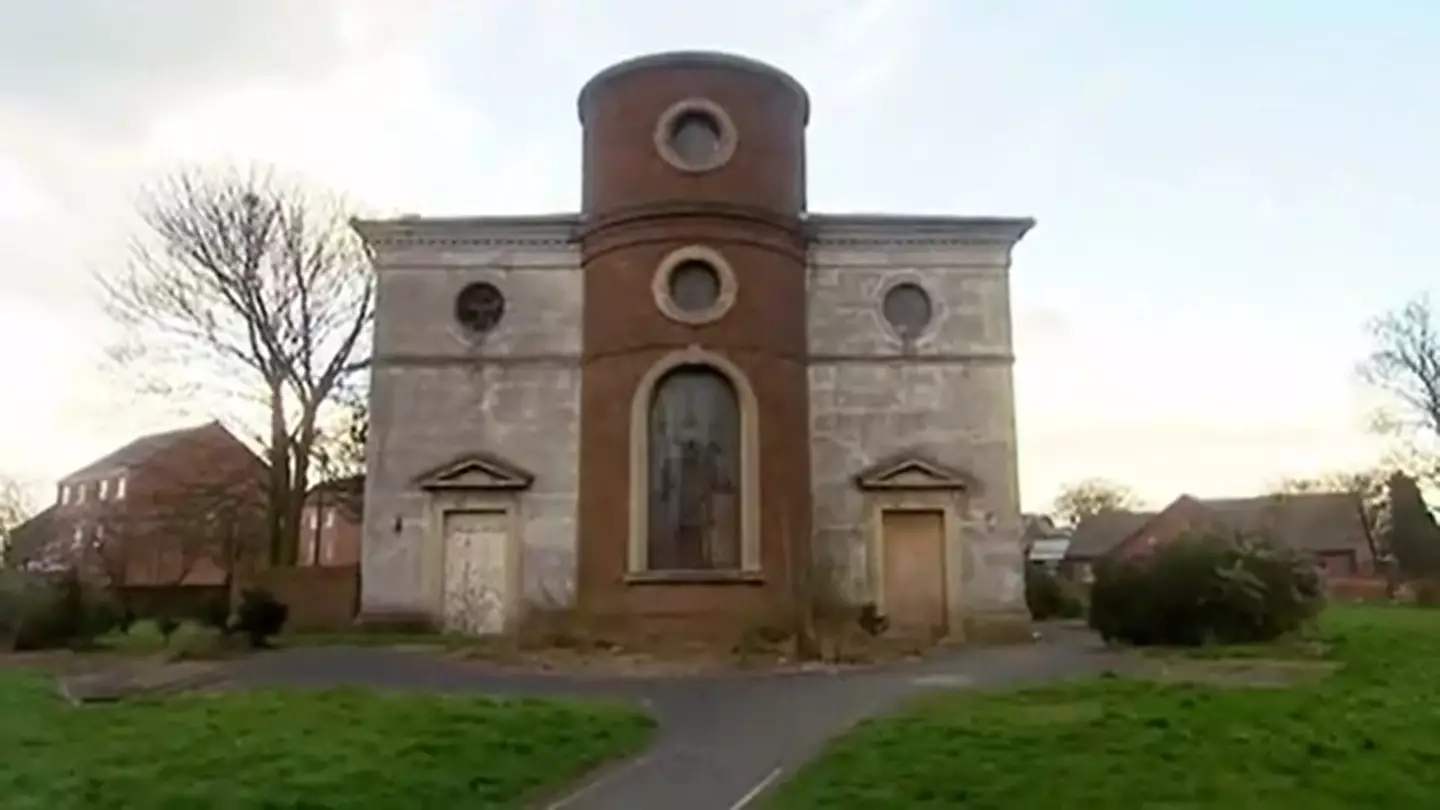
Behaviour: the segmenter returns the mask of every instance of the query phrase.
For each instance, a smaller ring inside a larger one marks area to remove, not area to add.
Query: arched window
[[[648,569],[656,571],[689,570],[733,570],[741,568],[741,423],[738,396],[729,378],[714,368],[703,365],[681,365],[667,373],[656,383],[649,410],[648,463]]]

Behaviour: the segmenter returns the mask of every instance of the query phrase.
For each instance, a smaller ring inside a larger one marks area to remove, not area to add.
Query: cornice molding
[[[902,246],[906,247],[997,246],[1008,248],[1019,242],[1036,223],[1032,218],[937,216],[893,214],[808,214],[805,218],[806,233],[813,247],[875,247]]]
[[[579,213],[523,216],[431,217],[410,216],[390,219],[353,219],[350,226],[373,248],[438,247],[489,247],[572,248],[586,228],[606,227],[610,222],[586,223]],[[1000,246],[1008,249],[1021,240],[1036,223],[1028,218],[924,216],[877,214],[807,214],[802,217],[806,238],[812,248]],[[694,214],[723,212],[699,208],[676,213]]]
[[[572,248],[581,219],[577,213],[524,216],[436,217],[409,216],[390,219],[352,219],[351,226],[371,248],[442,247],[550,248],[555,249]]]

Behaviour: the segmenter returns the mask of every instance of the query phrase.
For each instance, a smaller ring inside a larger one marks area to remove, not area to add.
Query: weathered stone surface
[[[867,551],[872,531],[862,495],[852,479],[859,470],[903,448],[916,448],[942,463],[970,472],[981,484],[966,502],[962,520],[961,581],[951,583],[962,614],[1001,613],[1024,608],[1008,288],[1008,245],[922,244],[905,236],[909,226],[901,219],[889,234],[871,232],[862,243],[826,246],[824,238],[812,254],[808,327],[811,357],[812,463],[817,551],[847,567],[849,587],[860,598],[868,598],[874,584]],[[930,327],[909,345],[885,322],[880,306],[885,290],[902,281],[919,284],[930,296],[933,314]]]
[[[564,217],[506,222],[425,220],[371,229],[372,242],[379,245],[379,292],[365,536],[363,611],[377,613],[426,610],[420,550],[429,529],[428,496],[413,483],[416,475],[468,450],[495,453],[535,474],[534,484],[521,497],[523,599],[552,606],[573,600],[575,581],[583,296],[579,256],[564,238],[574,223]],[[807,287],[814,527],[819,550],[843,564],[857,598],[872,585],[867,559],[868,518],[852,475],[899,448],[918,447],[942,463],[967,471],[980,482],[961,514],[960,580],[950,583],[966,616],[1009,616],[1024,608],[1015,436],[1008,278],[1009,248],[1023,230],[1016,222],[949,222],[946,235],[902,218],[877,225],[830,217],[816,229]],[[481,339],[468,335],[453,320],[454,295],[466,284],[483,279],[501,288],[508,304],[501,325]],[[906,343],[885,323],[880,307],[885,290],[899,282],[917,283],[930,294],[932,326]]]
[[[362,613],[424,611],[429,595],[422,592],[422,544],[429,531],[428,495],[415,485],[415,476],[468,450],[496,454],[535,474],[531,488],[520,495],[522,594],[527,599],[566,603],[573,599],[582,297],[578,253],[556,243],[559,225],[540,233],[507,233],[481,223],[469,228],[451,225],[449,238],[420,244],[392,244],[378,256],[379,304],[375,334],[377,365],[372,374],[371,423],[363,552]],[[468,283],[484,280],[495,284],[506,297],[505,313],[496,329],[480,338],[468,334],[454,320],[454,297]]]

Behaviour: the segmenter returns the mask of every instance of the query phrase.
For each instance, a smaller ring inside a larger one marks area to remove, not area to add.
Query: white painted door
[[[452,632],[471,634],[501,633],[504,627],[509,578],[506,552],[508,543],[507,514],[502,511],[451,511],[444,514],[445,572],[443,599],[446,629]]]

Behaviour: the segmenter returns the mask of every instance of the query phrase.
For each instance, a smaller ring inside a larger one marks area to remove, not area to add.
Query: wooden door
[[[926,635],[945,632],[946,627],[946,601],[944,535],[944,515],[940,510],[924,511],[887,510],[881,513],[881,542],[883,558],[884,611],[894,632],[908,635]]]
[[[444,514],[444,613],[446,629],[453,632],[472,634],[492,634],[504,631],[510,583],[507,548],[509,544],[508,515],[505,511],[449,511]]]

